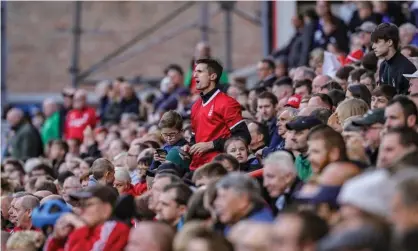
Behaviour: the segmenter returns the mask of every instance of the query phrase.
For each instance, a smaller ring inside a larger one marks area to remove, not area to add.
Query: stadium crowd
[[[131,83],[122,77],[99,83],[95,92],[100,98],[97,108],[87,103],[87,90],[66,88],[62,92],[64,101],[61,106],[53,99],[44,99],[41,113],[30,116],[15,106],[7,111],[7,121],[11,128],[1,166],[1,250],[16,251],[54,250],[201,251],[314,251],[407,251],[418,250],[418,73],[415,59],[418,53],[414,3],[409,3],[410,12],[405,15],[400,2],[377,1],[344,3],[345,15],[352,6],[351,16],[332,14],[330,2],[318,1],[315,9],[294,17],[293,22],[297,32],[286,47],[274,51],[271,56],[260,60],[257,65],[258,83],[248,83],[242,78],[231,79],[217,60],[212,57],[209,45],[202,42],[197,45],[195,55],[186,71],[176,64],[167,65],[158,91],[139,97]]]

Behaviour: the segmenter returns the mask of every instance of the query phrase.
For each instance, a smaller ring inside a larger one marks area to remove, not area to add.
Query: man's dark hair
[[[218,155],[212,160],[215,162],[221,162],[225,160],[232,164],[233,168],[233,170],[239,170],[239,165],[240,167],[238,160],[234,157],[233,156],[226,153],[222,153]]]
[[[325,236],[326,236],[329,230],[329,228],[327,222],[323,219],[313,212],[307,211],[302,211],[294,214],[301,220],[302,224],[301,223],[302,226],[301,231],[299,237],[299,241],[300,243],[307,242],[315,242],[321,239]]]
[[[327,125],[317,125],[310,130],[308,136],[308,140],[322,139],[324,143],[327,150],[331,150],[333,148],[338,148],[340,153],[340,161],[344,161],[348,159],[346,147],[344,139],[341,134],[334,130],[334,129]]]
[[[267,90],[265,87],[259,86],[260,87],[255,87],[250,90],[250,92],[252,91],[256,91],[255,92],[257,96],[264,92],[268,91]]]
[[[256,125],[257,125],[257,133],[263,135],[263,140],[266,145],[268,144],[270,139],[269,138],[269,130],[267,126],[267,125],[264,124],[254,120],[250,120],[248,124],[253,123]]]
[[[399,137],[399,144],[405,147],[409,147],[413,146],[418,147],[418,134],[414,129],[406,127],[402,127],[404,128],[392,128],[387,131],[386,135],[391,134],[397,134]]]
[[[353,97],[361,99],[366,102],[369,106],[370,108],[371,100],[371,94],[369,90],[365,85],[361,84],[351,84],[353,85],[349,85],[347,89],[350,91]]]
[[[274,61],[272,60],[274,59],[268,58],[264,58],[261,61],[262,63],[266,63],[267,64],[269,69],[274,70],[276,66]]]
[[[195,192],[190,199],[188,205],[188,209],[185,215],[185,222],[189,222],[195,220],[207,220],[211,218],[211,214],[209,210],[207,210],[204,206],[204,197],[206,192],[205,190],[201,190]]]
[[[375,97],[384,96],[389,101],[393,99],[393,98],[397,93],[396,88],[390,85],[381,85],[377,87],[372,91],[372,96],[377,96]]]
[[[273,105],[274,106],[276,106],[278,104],[278,100],[276,96],[272,93],[267,91],[262,93],[256,98],[259,99],[269,99]]]
[[[204,58],[202,59],[198,59],[196,62],[196,64],[206,64],[209,74],[215,73],[217,76],[215,80],[215,83],[218,84],[223,71],[223,67],[222,66],[218,61],[213,59]]]
[[[331,110],[326,108],[317,108],[319,109],[315,109],[311,114],[311,116],[315,116],[317,118],[322,121],[323,124],[327,124],[329,118],[332,114]]]
[[[362,79],[366,79],[367,78],[371,79],[371,83],[373,87],[373,89],[375,88],[376,84],[375,77],[373,72],[367,71],[367,72],[361,75],[360,80]]]
[[[411,52],[410,57],[418,57],[418,47],[417,47],[413,45],[408,45],[404,46],[400,49],[402,50],[406,49],[410,51]]]
[[[192,179],[193,182],[196,183],[196,181],[204,177],[210,178],[219,177],[225,176],[228,172],[224,166],[222,164],[215,161],[216,162],[208,163],[206,164],[197,169],[194,173]]]
[[[356,69],[350,72],[351,79],[354,83],[355,80],[355,82],[359,82],[361,77],[361,75],[362,75],[367,72],[367,70],[362,68],[357,68],[359,69]]]
[[[396,50],[398,49],[399,39],[399,30],[397,26],[391,23],[380,23],[372,33],[371,36],[371,42],[373,43],[377,43],[379,39],[383,39],[386,42],[390,40],[392,40],[394,49]]]
[[[52,140],[51,142],[51,146],[53,145],[57,145],[63,150],[64,150],[65,153],[68,153],[69,149],[69,147],[67,143],[68,142],[63,141],[65,140],[59,139],[55,139],[57,140]]]
[[[171,183],[181,183],[183,182],[180,177],[177,176],[171,173],[166,173],[162,172],[164,173],[157,173],[154,180],[156,179],[165,178],[169,178]]]
[[[378,59],[374,52],[372,51],[367,53],[366,53],[363,58],[362,57],[361,63],[364,69],[369,70],[367,71],[375,72],[377,71],[377,67]]]
[[[44,181],[39,182],[41,183],[35,185],[35,191],[42,191],[44,190],[52,192],[54,194],[58,194],[58,191],[56,186],[53,181],[46,180]]]
[[[164,70],[164,74],[167,75],[167,74],[170,70],[174,70],[177,71],[182,77],[184,74],[184,73],[181,67],[182,66],[180,66],[177,64],[169,64]]]
[[[291,78],[286,76],[284,76],[276,80],[273,84],[275,86],[285,86],[283,85],[290,86],[292,89],[293,87],[293,82]]]
[[[402,108],[404,115],[404,116],[406,120],[409,116],[413,115],[417,117],[417,123],[418,121],[418,112],[417,107],[413,101],[411,100],[406,96],[402,95],[398,95],[391,100],[389,101],[388,106],[398,103]]]
[[[344,66],[340,68],[336,71],[336,74],[335,74],[337,78],[344,80],[348,80],[348,78],[350,74],[350,72],[354,70],[355,68],[352,66]]]
[[[16,171],[18,171],[23,174],[25,174],[25,171],[23,167],[23,163],[19,160],[14,158],[10,158],[6,160],[5,160],[3,164],[2,165],[2,170],[5,164],[6,165],[12,165]]]
[[[327,82],[325,85],[320,88],[321,90],[326,89],[329,91],[336,90],[340,90],[342,91],[343,89],[339,83],[335,81],[331,80],[332,81]]]
[[[35,171],[43,170],[45,173],[45,174],[55,178],[55,177],[54,173],[52,169],[49,165],[42,163],[37,165],[32,169],[31,174],[34,170]]]
[[[295,82],[294,90],[295,89],[299,88],[305,86],[306,86],[310,95],[312,92],[312,81],[311,81],[307,79],[303,79],[305,80],[300,80]]]
[[[314,97],[318,97],[320,98],[322,102],[326,103],[329,107],[329,109],[332,109],[333,105],[333,102],[331,98],[326,94],[320,93],[316,93],[311,96],[311,98]]]
[[[57,178],[58,182],[61,185],[59,186],[63,186],[65,180],[69,177],[75,176],[73,172],[69,171],[66,171],[59,173]]]
[[[340,90],[338,90],[334,89],[328,93],[328,95],[331,99],[333,103],[333,106],[336,107],[343,101],[345,100],[345,95],[344,91]]]
[[[182,183],[172,183],[174,184],[170,184],[164,187],[164,192],[170,191],[171,190],[175,190],[176,195],[175,196],[174,200],[177,204],[187,206],[189,200],[193,194],[193,192],[186,184]]]

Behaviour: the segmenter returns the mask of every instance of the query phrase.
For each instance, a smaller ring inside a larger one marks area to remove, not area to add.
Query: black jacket
[[[284,210],[290,205],[291,205],[294,200],[294,196],[296,192],[297,192],[301,189],[303,185],[303,181],[297,177],[296,178],[292,185],[290,186],[288,191],[287,191],[283,194],[284,198],[283,208],[281,209],[280,210],[277,206],[277,202],[280,197],[280,196],[276,198],[271,198],[271,201],[270,199],[269,203],[273,211],[274,215],[276,215],[280,212]]]
[[[38,157],[43,154],[43,144],[40,135],[38,131],[30,122],[24,122],[18,126],[15,130],[15,135],[11,138],[10,145],[10,149],[9,156],[25,161],[30,158]]]
[[[409,87],[409,81],[402,74],[413,74],[416,70],[416,66],[398,51],[391,59],[383,61],[380,67],[379,74],[379,78],[380,84],[387,84],[391,85],[396,88],[398,94],[407,94]]]
[[[273,52],[272,55],[275,59],[281,56],[285,56],[287,61],[288,68],[294,68],[299,66],[300,60],[300,52],[302,48],[302,32],[297,31],[295,34],[291,39],[289,43],[283,48],[280,49]]]

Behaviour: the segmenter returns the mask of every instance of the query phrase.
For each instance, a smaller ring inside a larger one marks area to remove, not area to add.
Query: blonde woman
[[[341,133],[343,130],[343,126],[346,119],[353,116],[361,116],[365,114],[369,109],[369,108],[368,104],[364,101],[360,99],[355,98],[351,98],[351,99],[344,100],[337,108],[334,114],[331,115],[328,121],[328,125],[330,126],[337,131]]]

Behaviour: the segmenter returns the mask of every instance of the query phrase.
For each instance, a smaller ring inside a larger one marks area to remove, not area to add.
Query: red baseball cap
[[[292,96],[288,99],[288,100],[286,105],[284,106],[289,106],[295,108],[299,108],[300,104],[302,100],[302,96],[297,94],[296,94]]]

